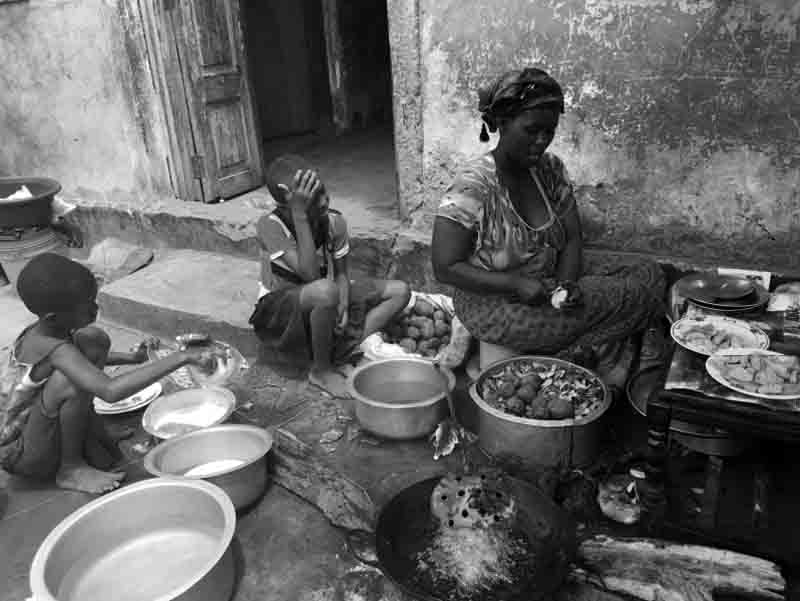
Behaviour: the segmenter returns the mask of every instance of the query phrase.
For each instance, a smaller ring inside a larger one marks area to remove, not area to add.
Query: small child
[[[22,270],[17,281],[18,294],[26,306],[39,320],[23,330],[14,343],[6,365],[0,365],[0,466],[10,473],[41,479],[55,479],[57,486],[93,493],[103,493],[118,487],[125,474],[105,471],[119,458],[119,450],[93,411],[93,399],[96,395],[110,404],[126,398],[189,362],[204,366],[214,363],[215,355],[206,351],[180,351],[160,360],[112,378],[103,371],[105,364],[145,362],[147,355],[143,347],[133,354],[109,353],[110,341],[106,333],[92,325],[97,315],[97,283],[92,273],[81,264],[54,253],[45,253],[32,259]]]
[[[366,337],[382,329],[409,304],[410,292],[406,282],[391,280],[350,280],[347,258],[350,250],[346,220],[340,213],[329,208],[329,197],[321,180],[311,165],[298,155],[284,155],[272,162],[267,171],[267,186],[277,205],[274,211],[261,217],[256,227],[261,247],[261,278],[258,303],[249,321],[263,344],[261,358],[280,371],[309,369],[309,381],[334,396],[345,397],[346,360]]]

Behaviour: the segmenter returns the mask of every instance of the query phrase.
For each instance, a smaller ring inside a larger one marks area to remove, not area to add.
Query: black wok
[[[434,477],[417,483],[403,490],[384,506],[379,514],[374,535],[360,531],[351,531],[348,535],[348,545],[351,551],[360,561],[378,568],[405,593],[425,601],[446,601],[441,592],[421,583],[415,556],[431,528],[430,496],[441,477]],[[507,478],[511,493],[517,501],[518,511],[513,529],[525,535],[538,551],[530,556],[529,566],[533,568],[525,578],[523,588],[511,594],[504,590],[495,597],[490,594],[481,596],[482,599],[502,599],[506,601],[532,601],[549,598],[563,583],[577,547],[574,523],[561,509],[534,486],[518,479]],[[374,555],[368,552],[374,546]]]

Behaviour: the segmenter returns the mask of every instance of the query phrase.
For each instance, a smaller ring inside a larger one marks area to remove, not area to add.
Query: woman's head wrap
[[[286,205],[288,200],[287,193],[292,187],[295,176],[298,171],[314,170],[313,166],[305,159],[299,155],[289,154],[280,156],[272,161],[268,167],[266,173],[266,185],[275,202],[280,206]]]
[[[81,304],[95,300],[97,293],[97,282],[91,271],[83,265],[60,255],[53,253],[44,253],[36,256],[27,263],[20,273],[17,282],[18,295],[30,312],[38,316],[43,316],[48,314],[69,313],[75,310]]]
[[[479,107],[483,122],[480,138],[483,142],[490,141],[486,128],[493,132],[497,131],[497,119],[513,117],[525,110],[546,105],[556,106],[560,113],[564,113],[564,94],[558,82],[543,70],[536,68],[525,69],[506,72],[488,87],[479,90]]]

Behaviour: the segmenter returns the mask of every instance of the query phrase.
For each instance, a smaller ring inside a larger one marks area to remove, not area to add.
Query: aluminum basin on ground
[[[452,391],[455,385],[455,376],[447,368],[435,367],[429,360],[406,358],[383,360],[367,363],[355,369],[348,380],[349,391],[355,400],[355,411],[359,422],[363,428],[381,437],[402,440],[415,439],[431,434],[448,413],[447,393]]]
[[[186,389],[158,398],[149,405],[142,418],[142,424],[145,431],[160,439],[168,439],[200,429],[217,425],[227,420],[236,408],[236,396],[228,389],[220,387],[206,387]]]
[[[31,594],[36,601],[206,601],[213,600],[226,601],[232,596],[235,572],[230,547],[236,524],[235,509],[229,498],[220,488],[203,481],[158,478],[130,485],[93,501],[64,519],[44,540],[33,559],[30,575]]]
[[[248,507],[258,500],[264,492],[268,483],[267,455],[273,444],[273,437],[269,432],[257,426],[228,424],[204,429],[170,439],[156,446],[144,457],[144,467],[151,474],[158,477],[181,477],[206,480],[222,488],[229,496],[237,509]]]

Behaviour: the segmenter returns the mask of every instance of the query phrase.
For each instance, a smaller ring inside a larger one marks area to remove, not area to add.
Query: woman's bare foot
[[[309,374],[308,378],[310,383],[326,392],[336,398],[349,398],[349,394],[347,391],[346,381],[342,374],[334,370],[326,371],[320,371],[312,370]]]
[[[62,488],[97,494],[101,494],[112,491],[118,488],[125,475],[124,473],[106,472],[93,468],[87,464],[76,464],[72,465],[62,465],[56,476],[56,485]]]

